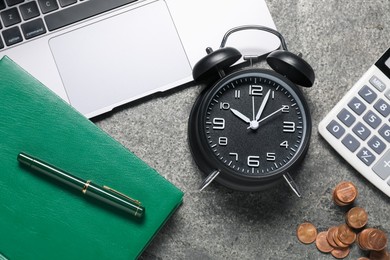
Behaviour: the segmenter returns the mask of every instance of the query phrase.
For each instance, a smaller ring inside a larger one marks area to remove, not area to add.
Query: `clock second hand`
[[[283,107],[279,109],[270,114],[258,121],[256,121],[257,123],[257,125],[267,119],[274,115],[283,110]],[[250,126],[246,129],[249,129],[253,127]],[[258,128],[257,126],[256,130]]]

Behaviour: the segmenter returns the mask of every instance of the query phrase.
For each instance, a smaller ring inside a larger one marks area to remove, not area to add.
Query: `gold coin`
[[[346,215],[346,223],[351,227],[357,229],[359,229],[363,227],[367,224],[368,219],[368,215],[366,211],[363,208],[359,207],[354,207],[349,210]]]
[[[336,258],[339,259],[340,259],[344,258],[348,256],[350,252],[350,248],[348,247],[344,248],[337,248],[331,251],[331,255]]]
[[[297,236],[299,240],[300,241],[305,244],[309,244],[314,242],[317,236],[317,230],[315,226],[311,223],[307,222],[300,224],[297,229]]]
[[[324,253],[328,253],[332,251],[334,248],[328,243],[327,238],[327,231],[323,231],[319,233],[318,234],[315,241],[316,245],[316,248],[317,246],[318,250]]]
[[[338,237],[340,241],[344,244],[350,245],[355,242],[356,238],[356,234],[347,224],[343,224],[338,227]]]
[[[357,188],[356,187],[353,183],[348,181],[345,181],[340,183],[336,186],[334,190],[333,195],[334,200],[337,205],[344,206],[350,204],[354,202],[358,194]]]

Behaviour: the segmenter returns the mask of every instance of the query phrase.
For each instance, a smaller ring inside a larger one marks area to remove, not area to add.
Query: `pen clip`
[[[116,194],[122,197],[132,201],[133,202],[139,205],[141,205],[141,202],[130,197],[122,193],[111,188],[107,186],[103,186],[103,188]]]

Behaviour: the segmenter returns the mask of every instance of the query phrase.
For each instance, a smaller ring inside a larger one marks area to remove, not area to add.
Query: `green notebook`
[[[0,232],[0,255],[13,260],[26,259],[136,259],[169,217],[182,202],[183,193],[154,170],[105,133],[6,57],[0,60]],[[146,210],[143,218],[139,220],[129,215],[83,195],[82,193],[20,165],[16,160],[18,153],[23,151],[85,180],[90,180],[102,185],[106,185],[140,201]]]

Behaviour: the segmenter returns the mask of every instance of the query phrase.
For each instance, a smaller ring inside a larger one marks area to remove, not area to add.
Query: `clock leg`
[[[199,188],[200,192],[201,191],[207,187],[219,174],[221,172],[218,170],[216,170],[214,171],[207,176],[202,182]]]
[[[283,176],[289,186],[299,198],[301,197],[301,193],[299,188],[298,186],[289,173],[288,172],[284,174],[283,175]]]

